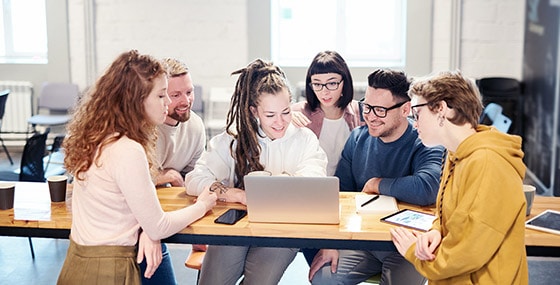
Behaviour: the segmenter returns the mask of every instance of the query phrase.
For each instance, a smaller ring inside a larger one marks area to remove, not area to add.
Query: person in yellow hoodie
[[[397,249],[417,270],[429,280],[429,284],[528,284],[528,268],[524,240],[526,203],[522,189],[526,167],[523,162],[522,139],[518,136],[505,134],[492,127],[477,124],[482,111],[480,95],[474,83],[459,72],[443,72],[436,75],[418,80],[412,84],[409,91],[412,101],[411,111],[420,138],[426,146],[443,145],[447,149],[436,206],[436,218],[429,232],[421,233],[402,228],[391,228],[392,239]]]

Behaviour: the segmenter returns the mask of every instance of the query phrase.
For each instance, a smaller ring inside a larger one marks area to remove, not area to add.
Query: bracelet
[[[217,189],[218,191],[218,193],[221,194],[225,194],[228,190],[228,189],[223,183],[219,182],[215,182],[210,186],[209,191],[212,192],[216,192]]]

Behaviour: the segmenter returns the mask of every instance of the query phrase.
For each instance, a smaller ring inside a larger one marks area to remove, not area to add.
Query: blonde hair
[[[189,70],[186,64],[176,59],[172,58],[164,58],[162,61],[167,70],[168,73],[170,77],[175,77],[180,76],[186,74],[188,74]]]

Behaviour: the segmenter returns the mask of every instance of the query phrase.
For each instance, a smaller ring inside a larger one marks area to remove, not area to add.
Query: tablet
[[[545,210],[545,211],[527,221],[526,222],[526,227],[532,229],[543,231],[556,234],[560,234],[560,212],[552,210]]]
[[[381,217],[381,221],[392,224],[411,228],[422,231],[427,231],[430,229],[435,218],[435,215],[430,214],[408,209],[404,209],[397,212],[382,218]]]

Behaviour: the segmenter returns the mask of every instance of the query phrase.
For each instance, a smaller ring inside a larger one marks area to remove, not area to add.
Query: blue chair
[[[512,120],[506,116],[502,114],[503,108],[499,105],[495,103],[489,103],[484,109],[480,119],[480,124],[490,125],[495,127],[502,132],[508,133],[512,123]]]

